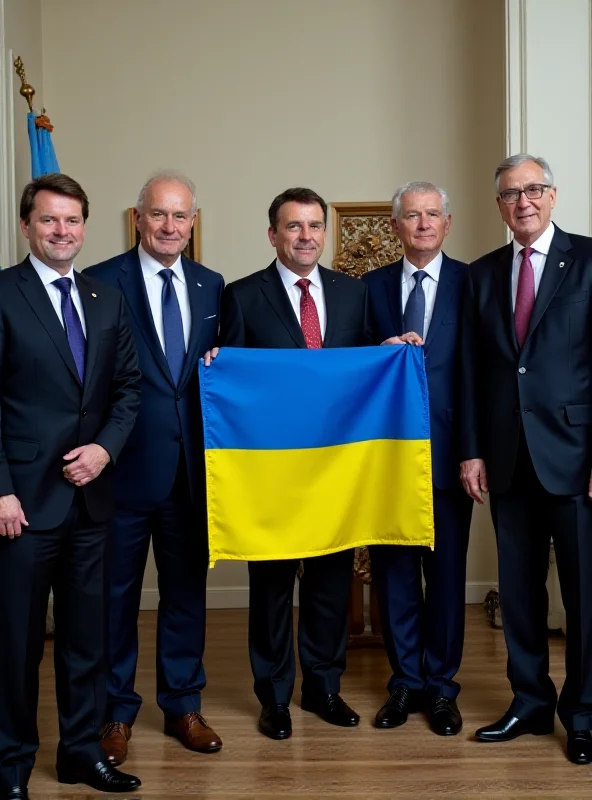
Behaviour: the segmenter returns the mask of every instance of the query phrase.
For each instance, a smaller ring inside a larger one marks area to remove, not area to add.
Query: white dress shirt
[[[423,339],[426,339],[433,313],[442,263],[442,254],[440,251],[432,261],[427,264],[422,270],[428,277],[422,281],[422,286],[425,297],[425,309]],[[404,255],[401,284],[402,298],[402,310],[404,315],[404,313],[409,296],[415,285],[415,279],[414,274],[419,271],[414,265],[409,262]],[[403,331],[404,334],[409,331]]]
[[[72,264],[69,271],[66,275],[61,275],[54,269],[46,265],[31,253],[29,259],[32,265],[39,276],[46,290],[53,307],[63,327],[65,328],[61,305],[62,299],[62,292],[52,283],[62,277],[68,278],[72,281],[71,297],[80,319],[84,335],[86,336],[85,316],[79,292],[74,278],[75,272]]]
[[[535,298],[536,298],[542,275],[546,262],[551,243],[555,230],[553,223],[551,222],[545,231],[541,235],[531,246],[534,251],[530,256],[530,260],[533,268],[534,278]],[[514,258],[512,266],[512,306],[515,311],[515,308],[518,284],[519,272],[522,261],[522,251],[525,247],[520,244],[514,238],[513,243]]]
[[[138,252],[149,303],[156,330],[163,352],[165,352],[163,315],[162,314],[162,292],[164,284],[163,278],[158,274],[161,270],[165,269],[162,264],[149,255],[140,244]],[[182,265],[181,255],[170,268],[173,273],[173,278],[172,282],[177,296],[181,313],[186,351],[187,351],[191,327],[191,310],[186,281]]]
[[[319,320],[321,335],[324,340],[326,325],[326,308],[323,285],[319,269],[317,264],[312,271],[306,278],[311,281],[309,288],[309,292],[315,303]],[[298,275],[286,267],[276,258],[276,266],[283,283],[296,316],[297,320],[301,323],[300,310],[300,302],[302,290],[294,284],[302,278]]]

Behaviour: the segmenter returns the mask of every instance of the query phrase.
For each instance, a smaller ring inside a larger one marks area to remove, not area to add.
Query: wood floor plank
[[[534,798],[538,800],[592,798],[592,768],[571,765],[564,756],[565,734],[558,722],[554,736],[537,737],[525,736],[508,744],[492,745],[473,741],[474,729],[501,716],[511,699],[505,675],[506,651],[502,632],[490,629],[479,606],[467,608],[467,631],[464,662],[459,678],[463,688],[458,701],[465,721],[463,731],[455,738],[432,735],[422,714],[413,715],[405,726],[395,730],[375,730],[371,723],[375,712],[384,701],[389,671],[384,651],[374,648],[349,651],[348,668],[343,680],[342,695],[362,716],[360,727],[351,730],[332,727],[299,708],[298,686],[292,706],[294,736],[280,743],[266,739],[255,729],[259,708],[253,693],[247,650],[247,610],[216,610],[209,612],[206,663],[209,679],[202,706],[205,716],[224,741],[223,751],[210,755],[192,754],[162,732],[162,717],[155,703],[155,612],[142,612],[140,620],[140,655],[137,686],[145,701],[134,730],[126,769],[140,777],[144,786],[132,796],[137,800],[365,800],[432,800],[436,798]],[[48,643],[41,671],[39,727],[42,743],[30,786],[32,800],[91,800],[102,796],[83,786],[62,786],[56,783],[53,765],[58,737],[53,685],[52,644]],[[551,674],[559,687],[563,679],[564,640],[551,638]]]

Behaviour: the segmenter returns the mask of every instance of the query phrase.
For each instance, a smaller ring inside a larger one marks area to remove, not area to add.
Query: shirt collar
[[[146,252],[141,243],[138,249],[138,253],[142,270],[146,280],[150,279],[157,275],[164,268],[163,265]],[[174,274],[181,282],[185,283],[185,277],[180,254],[178,258],[170,268]]]
[[[531,246],[532,249],[537,252],[544,255],[548,255],[548,254],[555,231],[554,225],[551,221],[547,228],[541,235]],[[513,247],[514,259],[524,249],[524,245],[520,244],[514,238],[513,243]]]
[[[423,269],[423,272],[428,274],[434,281],[438,282],[443,259],[441,250]],[[416,273],[419,269],[409,262],[406,256],[403,257],[403,282],[405,282]]]
[[[71,266],[69,271],[65,275],[61,275],[54,269],[48,266],[34,255],[30,252],[29,259],[32,265],[39,276],[44,286],[47,286],[56,280],[62,277],[68,277],[75,284],[75,273],[73,263]]]
[[[301,278],[296,273],[284,266],[278,258],[276,260],[276,266],[285,288],[288,289],[295,285]],[[318,263],[307,277],[315,287],[322,288],[322,281],[318,265]]]

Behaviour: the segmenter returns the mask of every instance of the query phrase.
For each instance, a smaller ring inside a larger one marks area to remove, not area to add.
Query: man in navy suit
[[[379,341],[388,344],[405,343],[424,346],[430,404],[435,532],[435,549],[406,546],[377,546],[372,548],[372,572],[378,591],[385,644],[393,673],[388,685],[389,699],[377,713],[375,723],[378,728],[395,728],[406,722],[408,713],[418,710],[424,698],[432,731],[440,735],[458,734],[463,722],[455,700],[461,687],[453,680],[461,661],[463,647],[466,561],[472,504],[463,493],[460,481],[456,434],[458,419],[459,371],[459,325],[467,265],[446,256],[440,248],[452,224],[446,192],[427,182],[411,182],[398,189],[394,195],[392,226],[404,246],[404,259],[364,275]],[[425,581],[425,598],[422,587],[422,568]]]
[[[136,423],[118,463],[115,478],[117,509],[110,542],[109,569],[110,610],[108,621],[108,653],[110,664],[107,719],[102,744],[113,764],[125,761],[132,726],[142,703],[134,687],[138,650],[137,622],[145,564],[152,539],[160,594],[157,637],[157,702],[165,717],[165,733],[176,737],[189,749],[202,752],[217,752],[223,743],[200,714],[205,675],[202,661],[205,641],[205,608],[208,559],[203,438],[197,366],[200,357],[215,344],[218,332],[220,298],[224,284],[220,275],[183,256],[196,214],[195,186],[185,177],[175,173],[160,173],[150,179],[141,190],[133,216],[142,240],[138,247],[85,271],[95,278],[118,288],[124,295],[137,348],[142,375],[141,404]]]

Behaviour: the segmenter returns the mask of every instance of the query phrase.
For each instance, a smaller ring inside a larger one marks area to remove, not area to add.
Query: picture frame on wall
[[[392,263],[403,256],[402,244],[391,228],[392,204],[387,200],[377,202],[347,202],[331,203],[333,230],[333,268],[357,278],[371,270]]]
[[[201,208],[197,210],[189,241],[184,251],[184,255],[191,260],[201,262]],[[137,229],[134,221],[133,208],[128,208],[127,213],[128,239],[129,248],[133,248],[140,243],[140,235]]]

